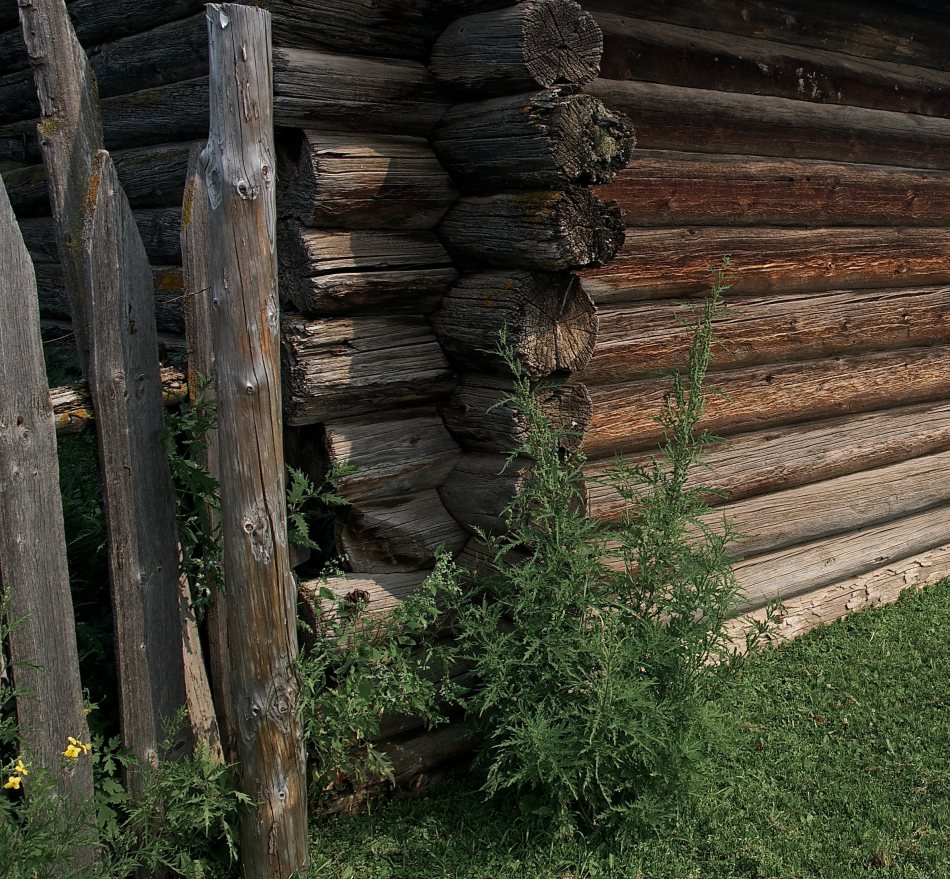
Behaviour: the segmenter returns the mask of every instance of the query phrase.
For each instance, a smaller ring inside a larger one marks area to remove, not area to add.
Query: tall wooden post
[[[278,296],[277,292],[275,170],[272,109],[271,16],[264,10],[233,4],[209,4],[207,8],[210,45],[210,125],[206,178],[211,209],[213,337],[217,370],[218,426],[221,466],[221,492],[231,674],[242,788],[258,804],[246,814],[241,826],[241,866],[246,879],[284,879],[307,864],[305,757],[297,708],[299,687],[292,667],[297,651],[295,588],[288,553],[281,418]]]

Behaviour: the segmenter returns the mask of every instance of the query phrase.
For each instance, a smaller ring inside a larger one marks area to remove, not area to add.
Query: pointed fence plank
[[[35,276],[4,187],[0,181],[0,261],[4,274],[4,293],[0,298],[0,509],[0,566],[10,621],[15,623],[9,638],[15,686],[24,694],[17,697],[17,714],[21,738],[30,756],[52,774],[68,804],[68,814],[81,814],[93,795],[92,768],[89,759],[79,759],[67,771],[59,772],[68,735],[89,742],[89,731],[84,714],[67,558],[54,421],[43,360]],[[91,846],[77,853],[79,861],[87,864],[97,859]]]

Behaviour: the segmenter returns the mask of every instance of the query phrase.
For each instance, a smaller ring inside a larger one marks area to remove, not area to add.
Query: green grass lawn
[[[721,696],[728,746],[714,748],[697,796],[663,827],[633,842],[553,838],[535,819],[524,817],[516,802],[484,802],[476,775],[461,777],[426,794],[377,806],[371,815],[336,819],[315,825],[311,879],[423,879],[437,876],[464,879],[623,877],[650,879],[727,879],[883,876],[950,879],[950,580],[921,593],[907,596],[894,606],[871,610],[817,631],[789,645],[753,656]]]

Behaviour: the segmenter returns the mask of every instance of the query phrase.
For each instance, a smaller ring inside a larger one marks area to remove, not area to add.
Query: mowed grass
[[[314,824],[312,879],[423,879],[442,876],[463,879],[639,877],[646,879],[725,879],[888,876],[950,879],[950,579],[924,592],[906,596],[894,606],[870,610],[814,632],[789,645],[753,656],[720,696],[726,734],[712,752],[697,795],[663,826],[634,840],[579,838],[557,839],[513,802],[483,801],[476,775],[463,776],[426,794],[378,805],[371,815],[338,819]]]

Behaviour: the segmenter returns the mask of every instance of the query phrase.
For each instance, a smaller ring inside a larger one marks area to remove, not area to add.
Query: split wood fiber
[[[92,763],[84,759],[64,771],[61,753],[69,736],[91,742],[84,706],[68,567],[54,418],[46,378],[34,276],[5,188],[0,182],[0,265],[4,266],[5,289],[0,301],[0,355],[6,376],[0,387],[0,560],[5,616],[12,623],[7,637],[17,697],[16,708],[19,736],[30,745],[34,773],[45,769],[70,812],[78,813],[93,796]],[[76,853],[77,864],[86,865],[98,859],[92,846],[82,846]]]
[[[211,309],[216,368],[221,476],[221,515],[227,592],[227,627],[241,788],[255,804],[243,812],[240,824],[240,851],[243,875],[249,879],[286,879],[307,866],[307,799],[302,726],[296,709],[300,689],[293,666],[297,654],[296,591],[288,553],[280,397],[279,322],[276,251],[275,154],[273,135],[270,13],[238,4],[207,6],[212,99],[206,175],[211,212]]]

